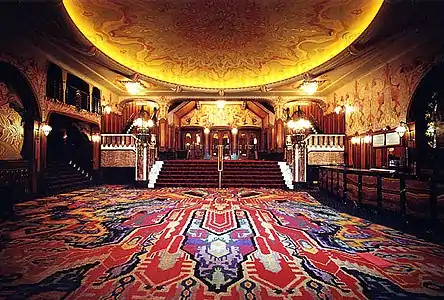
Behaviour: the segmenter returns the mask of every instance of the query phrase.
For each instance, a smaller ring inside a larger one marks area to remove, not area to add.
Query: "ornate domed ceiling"
[[[64,5],[69,15],[75,24],[91,43],[115,61],[139,73],[160,81],[191,87],[224,89],[249,87],[273,83],[299,75],[320,65],[339,53],[354,41],[369,25],[381,7],[383,0],[240,0],[63,0]]]

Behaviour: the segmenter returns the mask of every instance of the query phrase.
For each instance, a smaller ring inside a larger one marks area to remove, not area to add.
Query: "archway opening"
[[[71,162],[79,166],[83,169],[88,171],[92,170],[93,152],[93,147],[91,137],[97,125],[90,124],[67,116],[54,113],[50,115],[49,124],[53,129],[47,138],[47,163],[61,163],[65,164]]]
[[[432,68],[423,78],[417,88],[414,94],[407,117],[407,122],[415,122],[415,126],[414,131],[410,133],[411,142],[414,142],[414,149],[411,154],[416,162],[416,170],[418,174],[430,175],[435,167],[437,162],[442,162],[444,158],[444,66],[444,62]]]

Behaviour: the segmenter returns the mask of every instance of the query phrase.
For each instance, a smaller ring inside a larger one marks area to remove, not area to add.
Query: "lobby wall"
[[[10,91],[5,82],[0,82],[0,160],[17,160],[22,159],[21,151],[22,149],[24,138],[24,128],[22,122],[22,118],[18,111],[23,110],[23,104],[19,97]]]
[[[389,61],[384,61],[377,67],[357,78],[349,82],[332,93],[327,97],[328,103],[327,113],[332,111],[338,105],[350,105],[354,107],[354,112],[346,113],[346,131],[347,135],[361,134],[367,132],[370,128],[374,131],[378,131],[387,126],[394,128],[398,126],[400,121],[405,121],[409,109],[410,103],[417,86],[424,75],[440,58],[440,46],[432,46],[428,44],[420,44]]]

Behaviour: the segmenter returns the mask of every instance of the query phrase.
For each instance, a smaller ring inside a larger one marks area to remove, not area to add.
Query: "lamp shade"
[[[395,130],[400,137],[402,138],[405,134],[407,130],[407,129],[404,123],[402,121],[401,123]]]
[[[52,127],[50,125],[46,124],[45,123],[42,127],[42,131],[46,137],[47,136],[48,136],[52,130]]]

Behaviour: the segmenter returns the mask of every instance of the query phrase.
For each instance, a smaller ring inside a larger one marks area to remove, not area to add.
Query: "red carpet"
[[[263,188],[286,188],[284,180],[278,163],[274,161],[228,160],[224,162],[222,177],[222,188],[232,187]],[[218,187],[218,172],[217,161],[213,160],[165,160],[162,169],[155,185],[157,187]]]
[[[0,223],[2,240],[0,262],[0,299],[296,299],[391,299],[395,298],[422,299],[444,295],[444,247],[432,244],[394,230],[343,214],[321,205],[306,194],[280,190],[216,189],[184,189],[132,190],[119,187],[102,187],[49,197],[20,204],[16,207],[17,221]]]

